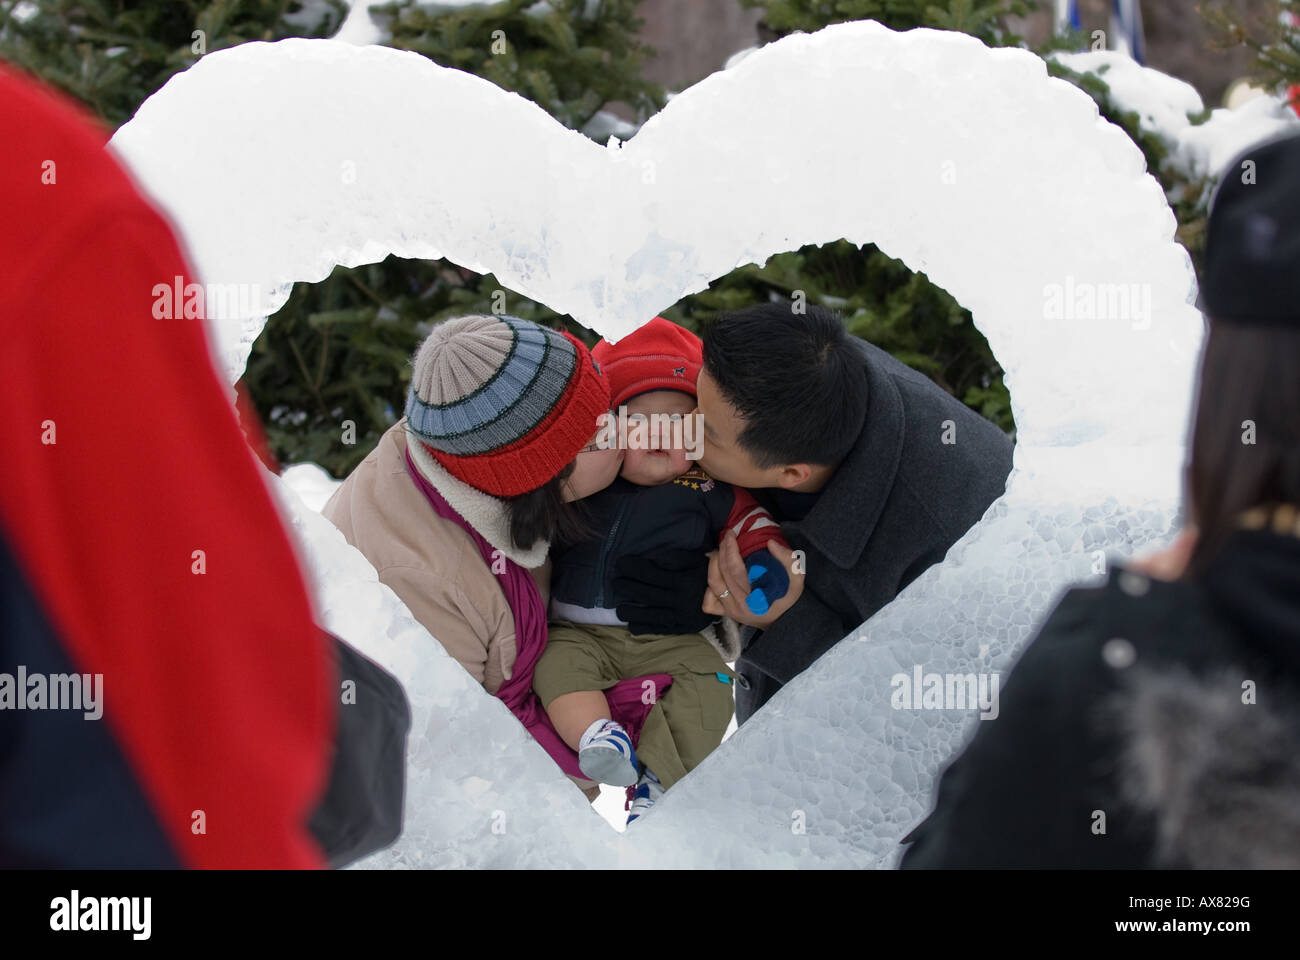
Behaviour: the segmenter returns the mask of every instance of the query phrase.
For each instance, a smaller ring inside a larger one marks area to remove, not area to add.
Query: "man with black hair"
[[[787,572],[806,575],[804,591],[792,605],[778,600],[761,618],[746,608],[747,574],[733,538],[727,538],[709,564],[702,612],[747,624],[744,653],[737,662],[737,719],[742,723],[785,684],[892,599],[927,568],[938,561],[1004,491],[1014,445],[1003,432],[925,377],[871,344],[849,335],[837,315],[814,305],[797,314],[790,304],[768,303],[723,315],[704,329],[704,366],[698,377],[698,410],[704,421],[703,468],[717,479],[749,489],[780,522],[787,541],[804,555]],[[676,570],[675,595],[684,606],[701,593],[683,587],[684,577],[703,585],[702,564]],[[626,575],[654,580],[654,573],[643,567]]]

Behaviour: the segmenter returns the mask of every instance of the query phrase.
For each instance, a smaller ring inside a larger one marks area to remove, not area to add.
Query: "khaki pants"
[[[670,674],[674,682],[650,711],[640,734],[637,749],[638,758],[668,789],[719,745],[735,710],[732,683],[719,681],[718,674],[735,678],[713,646],[699,634],[673,635],[632,635],[625,627],[557,622],[550,624],[548,644],[534,671],[534,689],[546,708],[557,696],[578,691],[604,691],[624,679],[658,673]]]

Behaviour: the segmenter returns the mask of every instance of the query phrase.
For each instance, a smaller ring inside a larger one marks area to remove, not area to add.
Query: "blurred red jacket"
[[[66,101],[25,77],[0,66],[0,199],[5,213],[0,232],[0,555],[0,866],[320,867],[325,860],[306,823],[326,784],[335,720],[331,652],[313,620],[307,589],[286,531],[237,423],[229,389],[216,372],[200,320],[154,318],[154,286],[194,279],[171,230],[105,149],[106,134]]]

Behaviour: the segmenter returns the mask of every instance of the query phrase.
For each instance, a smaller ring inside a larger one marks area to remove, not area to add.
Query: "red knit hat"
[[[592,349],[592,355],[600,366],[609,382],[611,406],[616,410],[636,394],[659,389],[677,390],[695,396],[697,376],[702,365],[702,342],[694,333],[661,317],[655,318],[614,345],[602,340]]]
[[[496,497],[513,496],[537,489],[555,477],[591,439],[598,426],[597,418],[609,410],[608,385],[584,344],[571,335],[511,317],[472,316],[437,325],[417,353],[406,413],[408,430],[444,469],[470,486]]]

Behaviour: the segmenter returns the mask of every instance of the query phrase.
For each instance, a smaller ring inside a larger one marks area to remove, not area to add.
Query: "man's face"
[[[737,438],[746,422],[739,417],[736,410],[723,396],[706,371],[702,369],[697,378],[697,410],[703,419],[703,452],[699,461],[702,468],[714,478],[739,486],[753,489],[788,485],[781,481],[786,472],[779,466],[765,468],[757,466],[747,451],[740,448]]]

